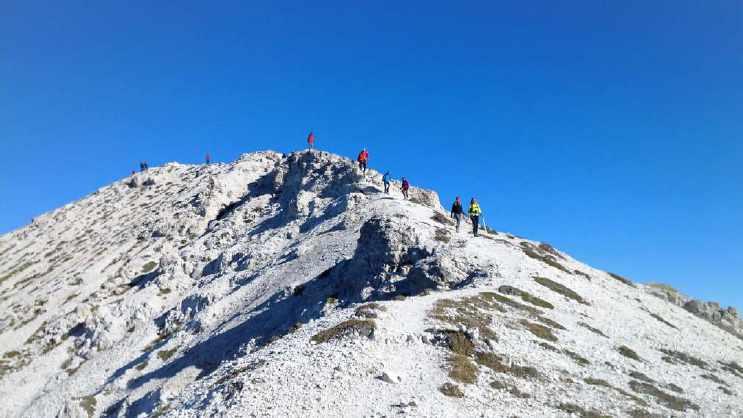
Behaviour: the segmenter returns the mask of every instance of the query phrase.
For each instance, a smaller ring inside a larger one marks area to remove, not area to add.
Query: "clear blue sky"
[[[498,229],[549,242],[589,263],[639,280],[668,282],[693,295],[743,307],[743,136],[743,3],[739,1],[574,1],[488,2],[386,1],[285,2],[263,1],[178,2],[118,1],[5,1],[0,22],[0,143],[4,162],[0,179],[0,231],[9,231],[28,223],[32,217],[81,197],[129,173],[144,158],[153,166],[170,161],[200,162],[208,149],[215,160],[231,161],[241,153],[263,149],[290,151],[303,147],[308,129],[315,129],[319,147],[352,157],[364,145],[371,150],[371,165],[441,192],[445,205],[457,194],[480,197],[489,223]]]

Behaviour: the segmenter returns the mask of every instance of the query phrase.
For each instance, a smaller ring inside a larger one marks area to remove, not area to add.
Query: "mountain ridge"
[[[0,353],[0,392],[7,401],[0,409],[5,416],[370,416],[403,413],[413,416],[592,416],[732,416],[743,414],[739,402],[743,387],[743,341],[729,330],[725,331],[658,296],[657,290],[586,266],[548,245],[499,232],[487,232],[477,239],[455,230],[435,192],[413,188],[410,201],[382,193],[380,174],[371,170],[364,176],[351,160],[320,151],[285,154],[265,151],[243,155],[233,163],[196,166],[171,163],[111,184],[78,201],[36,218],[31,225],[0,237]]]

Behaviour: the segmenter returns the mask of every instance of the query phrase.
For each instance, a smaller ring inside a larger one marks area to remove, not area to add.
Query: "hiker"
[[[410,185],[408,181],[404,176],[402,179],[402,183],[401,188],[403,195],[406,200],[409,198],[409,191]]]
[[[206,153],[205,160],[206,165],[209,165],[211,162],[211,158],[209,153]]]
[[[312,150],[314,146],[315,141],[315,137],[312,131],[308,134],[307,141],[309,148],[309,150]]]
[[[389,194],[390,186],[390,172],[388,171],[387,170],[383,176],[384,192],[387,194]]]
[[[359,167],[365,175],[368,165],[369,154],[366,148],[365,147],[359,154],[357,160],[359,164]]]
[[[142,162],[140,162],[140,171],[143,172],[145,171],[145,164],[142,160]]]
[[[451,211],[451,217],[455,219],[456,223],[456,229],[458,233],[460,230],[461,221],[464,215],[463,206],[462,207],[461,197],[457,196],[452,206]]]
[[[143,171],[147,171],[149,168],[147,161],[145,161],[141,164],[143,164]]]
[[[482,212],[480,207],[475,198],[472,198],[470,204],[469,213],[473,226],[473,233],[476,238],[478,233],[480,218]]]

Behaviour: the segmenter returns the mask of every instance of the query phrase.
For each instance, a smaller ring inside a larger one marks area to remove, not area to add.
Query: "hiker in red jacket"
[[[358,156],[357,160],[359,164],[359,166],[363,173],[365,174],[368,166],[369,152],[365,149],[363,149]]]
[[[409,198],[409,191],[410,185],[408,181],[404,176],[402,179],[402,183],[401,188],[403,195],[406,200]]]
[[[310,150],[314,149],[315,137],[312,131],[308,134],[307,141]]]

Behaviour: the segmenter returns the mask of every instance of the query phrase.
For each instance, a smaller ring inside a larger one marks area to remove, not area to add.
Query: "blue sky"
[[[497,229],[548,242],[593,265],[640,280],[668,282],[690,294],[743,308],[743,191],[743,3],[736,1],[669,1],[395,2],[387,1],[331,2],[96,2],[6,1],[0,20],[0,143],[4,158],[0,187],[0,231],[6,232],[28,223],[32,217],[81,197],[129,173],[144,158],[153,166],[169,161],[200,162],[208,150],[215,160],[230,161],[243,152],[265,149],[289,151],[303,147],[308,129],[314,129],[320,148],[353,157],[362,146],[370,149],[371,165],[440,192],[445,205],[456,195],[480,197],[488,222]]]

